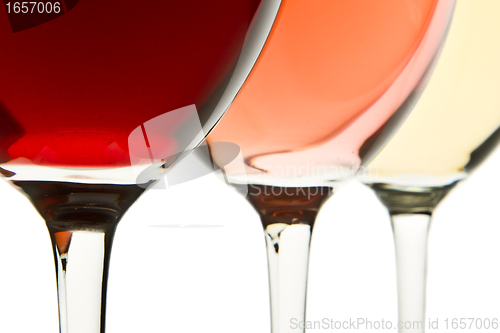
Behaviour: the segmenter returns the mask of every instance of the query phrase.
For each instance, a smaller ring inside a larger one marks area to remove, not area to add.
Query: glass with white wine
[[[500,143],[500,100],[497,95],[500,90],[500,22],[497,17],[500,12],[500,2],[492,0],[468,1],[458,0],[447,40],[432,77],[415,107],[404,124],[389,143],[358,178],[373,189],[380,200],[387,208],[391,216],[396,249],[399,321],[425,321],[425,298],[428,231],[434,209],[456,184],[465,179]],[[399,332],[424,332],[422,328],[404,329]]]

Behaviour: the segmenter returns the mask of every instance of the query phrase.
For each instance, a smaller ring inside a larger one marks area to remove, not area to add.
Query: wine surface
[[[0,163],[22,164],[31,163],[44,166],[83,167],[121,167],[130,165],[128,137],[131,132],[146,121],[170,111],[193,105],[200,111],[212,112],[202,107],[230,74],[239,55],[247,32],[260,0],[225,0],[203,1],[196,0],[139,2],[135,1],[89,1],[79,2],[64,14],[45,23],[13,33],[8,16],[4,12],[0,16]],[[187,120],[181,116],[171,120],[164,128],[165,135],[161,138],[148,137],[150,141],[160,140],[166,156],[177,152],[175,133],[183,130],[183,125]],[[210,114],[200,114],[201,121],[208,118]]]
[[[326,171],[327,175],[314,174],[322,167],[358,168],[370,148],[372,136],[401,106],[418,86],[437,52],[445,32],[453,7],[453,1],[413,0],[349,1],[339,0],[297,1],[284,0],[281,5],[276,22],[260,57],[243,87],[228,112],[208,138],[209,142],[230,142],[240,145],[247,166],[247,177],[258,177],[249,182],[272,183],[256,179],[264,174],[275,178],[344,178],[348,175]],[[309,186],[323,185],[313,181]]]
[[[369,174],[362,175],[360,179],[366,183],[382,183],[407,186],[440,186],[447,185],[462,179],[494,149],[500,141],[500,100],[497,95],[500,89],[500,44],[496,42],[499,36],[500,24],[496,14],[500,9],[500,3],[495,0],[482,1],[458,1],[446,43],[433,75],[416,106],[400,130],[370,165]]]

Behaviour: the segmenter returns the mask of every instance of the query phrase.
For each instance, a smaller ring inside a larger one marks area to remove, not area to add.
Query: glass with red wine
[[[57,276],[60,332],[105,332],[106,285],[111,247],[115,229],[122,216],[147,188],[154,186],[165,172],[199,144],[228,108],[254,64],[268,35],[276,15],[277,1],[244,0],[122,1],[67,0],[26,2],[5,1],[0,20],[0,174],[28,198],[46,222],[52,242]],[[87,258],[71,255],[83,250]]]

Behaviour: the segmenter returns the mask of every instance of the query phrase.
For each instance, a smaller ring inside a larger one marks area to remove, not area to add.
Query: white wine
[[[428,83],[405,123],[386,146],[359,176],[360,180],[372,188],[377,196],[390,213],[395,244],[398,297],[398,322],[425,322],[428,231],[431,223],[432,213],[439,203],[459,181],[465,178],[497,145],[500,139],[500,101],[499,97],[500,85],[500,21],[497,16],[500,11],[500,0],[458,0],[448,35],[435,69]],[[398,333],[424,333],[423,329],[400,329]]]
[[[366,184],[384,184],[408,187],[438,187],[452,184],[464,178],[499,143],[500,105],[500,21],[497,16],[500,11],[500,0],[464,0],[457,3],[448,37],[434,72],[420,99],[404,124],[388,144],[358,178]]]
[[[500,106],[500,42],[500,21],[497,16],[500,11],[500,0],[458,0],[447,39],[430,80],[406,121],[392,139],[358,178],[369,185],[390,213],[395,244],[398,297],[398,322],[425,322],[427,259],[428,234],[433,211],[450,190],[490,153],[499,142]],[[399,329],[399,333],[424,333],[422,329]]]

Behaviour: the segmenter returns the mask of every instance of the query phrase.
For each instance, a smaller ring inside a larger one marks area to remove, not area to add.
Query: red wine
[[[48,166],[93,167],[118,167],[130,165],[128,137],[133,130],[145,122],[161,114],[194,104],[199,112],[231,73],[260,0],[196,0],[139,2],[135,1],[67,1],[63,3],[63,14],[22,27],[13,23],[12,15],[0,14],[0,163],[31,163]],[[186,119],[177,116],[165,129],[167,139],[161,139],[166,152],[176,152],[175,131],[181,131]],[[210,115],[200,114],[202,122]],[[210,113],[210,108],[203,111]]]

